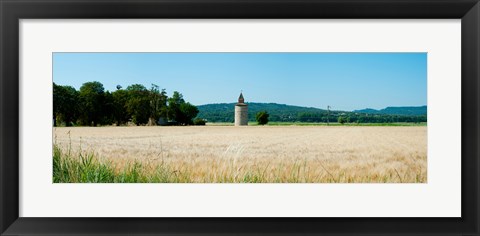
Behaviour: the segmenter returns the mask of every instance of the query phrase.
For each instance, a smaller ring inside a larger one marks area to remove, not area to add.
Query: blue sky
[[[100,81],[108,91],[115,91],[118,84],[125,88],[129,85],[137,83],[149,88],[152,83],[166,89],[169,96],[175,91],[182,93],[185,99],[195,105],[214,103],[234,103],[242,89],[246,102],[268,102],[322,108],[329,106],[334,110],[351,110],[367,108],[381,109],[390,106],[419,106],[427,104],[427,53],[422,53],[53,53],[53,81],[60,85],[69,85],[79,89],[83,83],[91,81]]]

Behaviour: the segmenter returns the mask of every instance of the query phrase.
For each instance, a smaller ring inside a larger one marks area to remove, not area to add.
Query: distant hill
[[[288,121],[293,119],[297,117],[299,113],[326,113],[326,110],[315,108],[295,106],[282,104],[270,103],[248,103],[249,118],[250,122],[255,120],[255,114],[261,111],[266,111],[269,113],[271,121]],[[218,104],[210,104],[197,106],[199,110],[197,117],[205,119],[209,121],[218,122],[234,122],[234,108],[236,103],[220,103]]]
[[[354,112],[361,113],[374,114],[378,114],[399,115],[426,115],[427,113],[427,106],[420,106],[416,107],[389,107],[379,110],[372,109],[368,108],[366,109],[352,111]]]
[[[260,111],[266,111],[270,114],[269,121],[292,122],[327,122],[327,118],[331,122],[336,122],[340,116],[347,118],[351,122],[373,123],[388,122],[426,122],[426,106],[421,108],[417,107],[388,107],[382,110],[366,109],[351,112],[345,111],[330,111],[329,115],[326,110],[317,108],[296,106],[273,103],[247,103],[249,112],[249,121],[255,121],[255,114]],[[217,104],[209,104],[197,106],[199,110],[198,118],[206,119],[209,122],[234,122],[234,109],[235,103],[219,103]],[[423,108],[424,112],[420,112]]]

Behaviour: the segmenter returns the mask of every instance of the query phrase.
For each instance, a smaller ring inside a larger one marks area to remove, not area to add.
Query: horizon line
[[[332,111],[349,111],[351,112],[359,110],[365,110],[370,109],[379,111],[380,110],[388,108],[394,108],[403,107],[401,108],[410,107],[428,107],[428,105],[424,104],[426,105],[416,105],[418,106],[412,105],[392,106],[387,106],[382,108],[376,109],[378,108],[373,108],[367,107],[358,109],[348,110],[337,110],[329,109]],[[291,106],[307,108],[311,108],[323,110],[327,110],[327,109],[316,107],[310,106],[294,105],[282,103],[270,102],[245,102],[246,104],[250,103],[269,104],[273,104]],[[222,102],[218,103],[211,103],[196,105],[194,106],[201,106],[219,104],[234,104],[237,102]]]

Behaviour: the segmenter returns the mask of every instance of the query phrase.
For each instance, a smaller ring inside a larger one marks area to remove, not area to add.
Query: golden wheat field
[[[203,183],[232,183],[249,182],[282,183],[417,183],[427,183],[427,127],[373,127],[351,126],[249,126],[245,127],[223,126],[189,126],[185,127],[54,127],[54,142],[61,150],[76,153],[92,153],[103,161],[107,162],[119,169],[135,160],[148,167],[141,171],[153,170],[158,165],[167,166],[175,176],[182,176],[180,182]]]

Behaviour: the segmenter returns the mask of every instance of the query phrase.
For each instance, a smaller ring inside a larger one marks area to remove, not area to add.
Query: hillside
[[[397,122],[426,122],[426,106],[422,107],[388,107],[382,110],[366,109],[352,112],[342,111],[332,111],[328,114],[326,110],[317,108],[296,106],[272,103],[247,103],[249,106],[249,121],[255,121],[255,114],[260,111],[267,111],[270,115],[269,121],[290,122],[328,122],[337,122],[339,117],[344,117],[349,122],[372,123]],[[218,104],[209,104],[197,106],[199,110],[198,118],[206,119],[209,122],[234,122],[234,109],[235,103],[220,103]],[[425,112],[421,112],[422,108]]]
[[[366,109],[352,111],[355,112],[360,113],[375,114],[379,114],[400,115],[426,115],[427,113],[427,106],[420,106],[416,107],[389,107],[379,110],[372,109],[368,108]]]
[[[326,113],[326,111],[321,109],[287,105],[283,104],[269,103],[247,103],[249,112],[249,120],[254,121],[255,119],[255,114],[260,111],[267,111],[270,115],[270,120],[274,121],[288,121],[295,117],[300,113],[308,112],[309,113]],[[210,104],[197,106],[199,110],[197,117],[205,119],[209,121],[216,122],[233,122],[234,116],[234,109],[235,103],[221,103],[217,104]]]

